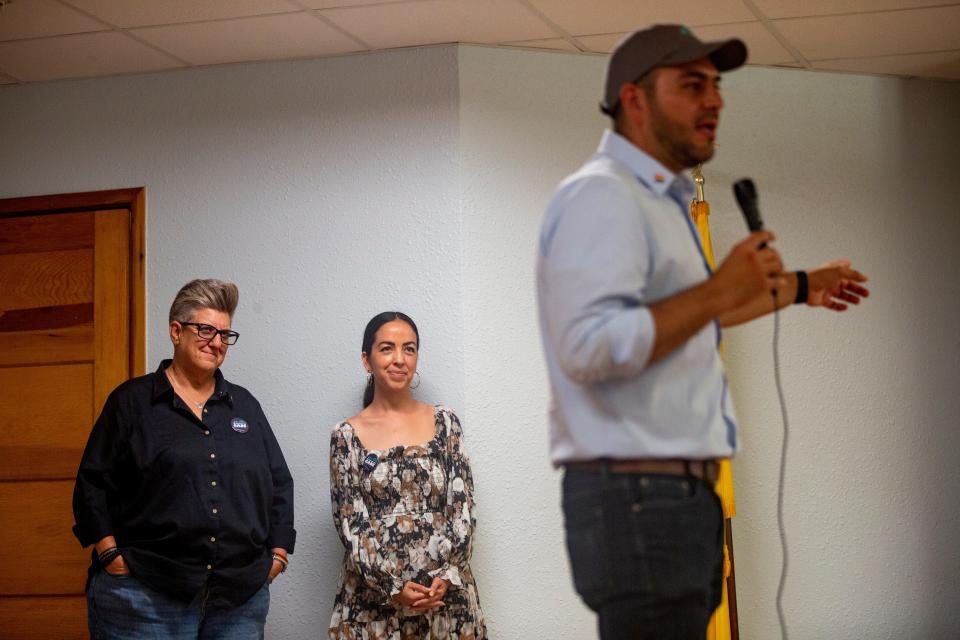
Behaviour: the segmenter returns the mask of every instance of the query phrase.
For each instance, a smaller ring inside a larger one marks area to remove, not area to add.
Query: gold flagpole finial
[[[696,184],[696,194],[694,202],[705,202],[704,186],[705,180],[702,171],[702,163],[696,166],[692,171],[693,178]]]

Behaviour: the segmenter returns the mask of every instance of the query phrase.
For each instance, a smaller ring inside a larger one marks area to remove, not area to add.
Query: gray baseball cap
[[[681,25],[655,25],[647,29],[634,32],[623,39],[613,50],[608,62],[605,84],[604,100],[600,105],[601,111],[613,117],[619,105],[619,88],[625,83],[635,82],[655,68],[682,64],[708,57],[719,71],[728,71],[741,66],[747,59],[747,48],[741,40],[736,38],[720,41],[702,42],[687,28]]]

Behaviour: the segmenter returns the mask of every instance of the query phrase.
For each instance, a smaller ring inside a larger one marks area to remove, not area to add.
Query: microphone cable
[[[781,573],[776,598],[776,605],[782,640],[788,640],[786,619],[783,609],[783,596],[788,572],[788,552],[784,519],[785,474],[789,429],[789,422],[780,371],[779,352],[779,342],[780,322],[777,289],[771,289],[774,307],[773,360],[775,382],[782,415],[783,432],[779,471],[777,509],[777,518],[782,554]],[[744,178],[732,184],[735,198],[743,214],[749,230],[754,233],[763,229],[763,224],[758,207],[756,186],[750,178]],[[765,243],[758,248],[766,247]]]
[[[776,606],[781,632],[782,640],[788,640],[786,619],[783,607],[783,597],[788,571],[788,551],[784,518],[785,473],[789,431],[789,423],[787,410],[780,372],[779,347],[780,319],[777,290],[773,288],[772,293],[774,305],[774,326],[772,343],[774,376],[782,416],[783,430],[779,471],[777,506],[777,518],[782,554],[781,572],[776,597]]]

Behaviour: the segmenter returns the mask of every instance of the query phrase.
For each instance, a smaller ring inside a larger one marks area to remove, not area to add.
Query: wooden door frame
[[[131,210],[130,241],[130,280],[129,284],[130,300],[130,345],[131,363],[128,378],[146,373],[145,270],[145,209],[146,191],[145,187],[0,199],[0,218],[125,208]]]

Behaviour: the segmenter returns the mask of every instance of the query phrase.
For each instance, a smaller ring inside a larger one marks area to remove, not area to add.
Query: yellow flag
[[[707,640],[731,640],[731,627],[730,612],[727,591],[727,581],[731,573],[732,564],[730,560],[731,551],[730,546],[731,542],[725,537],[723,551],[724,556],[723,569],[724,580],[721,603],[711,619],[707,633]],[[691,215],[697,228],[706,258],[712,270],[716,266],[709,226],[710,207],[704,196],[703,186],[704,180],[699,166],[693,173],[697,184],[697,197],[691,204]],[[721,502],[724,519],[733,518],[736,514],[735,495],[731,467],[729,459],[720,460],[719,478],[715,488]],[[720,349],[722,354],[722,343]]]
[[[716,264],[712,244],[709,225],[710,206],[708,202],[703,199],[703,179],[698,171],[695,175],[698,187],[696,200],[691,203],[691,214],[700,236],[702,246],[708,262],[711,268],[715,268]],[[723,507],[724,518],[733,518],[736,514],[735,495],[731,469],[729,460],[721,460],[720,465],[720,473],[716,488]]]

